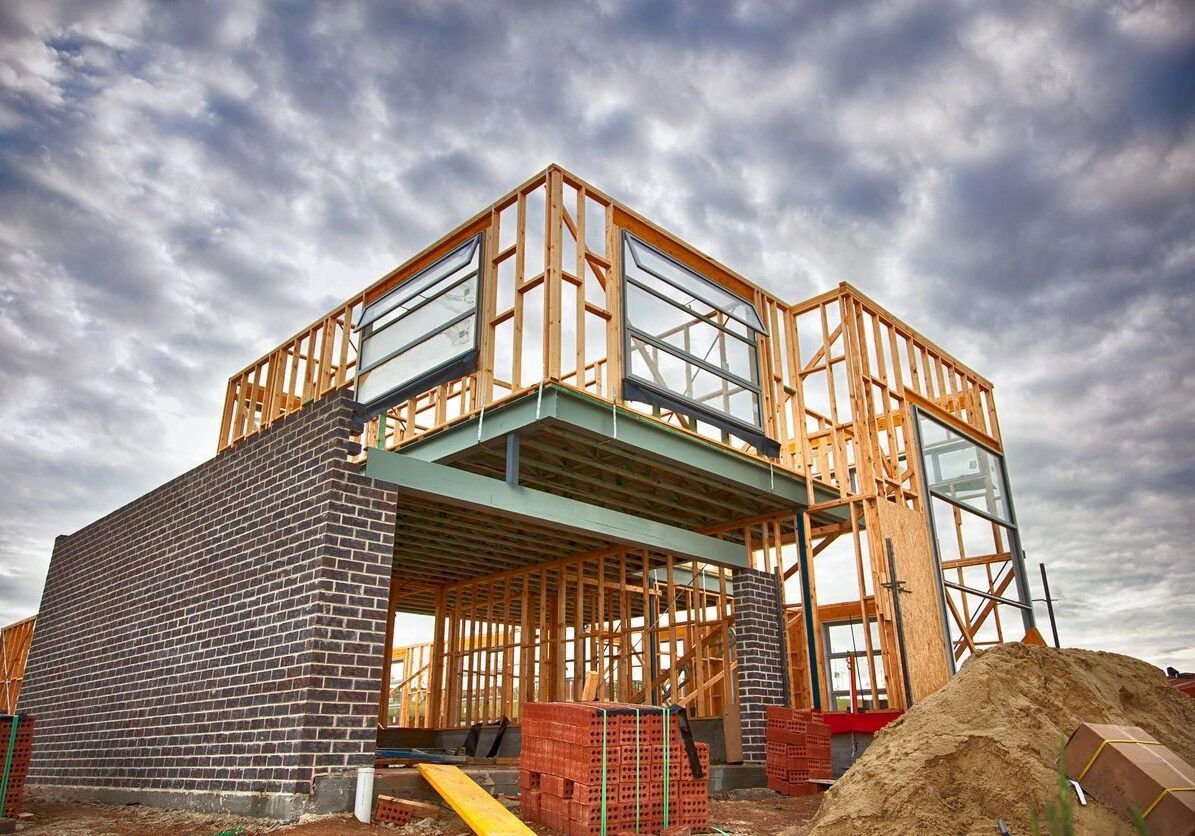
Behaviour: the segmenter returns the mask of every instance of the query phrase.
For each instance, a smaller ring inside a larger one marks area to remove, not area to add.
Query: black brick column
[[[771,574],[757,570],[740,569],[735,571],[733,581],[735,620],[735,646],[737,659],[743,757],[745,762],[761,762],[765,760],[766,705],[787,705],[789,701],[788,670],[786,659],[786,638],[783,628],[783,612],[777,578]]]
[[[55,543],[19,705],[38,717],[29,781],[32,786],[86,789],[107,800],[138,799],[169,806],[210,807],[213,792],[229,810],[248,797],[255,812],[293,811],[320,773],[373,764],[397,493],[361,475],[348,460],[355,406],[344,392],[329,395],[89,526]]]

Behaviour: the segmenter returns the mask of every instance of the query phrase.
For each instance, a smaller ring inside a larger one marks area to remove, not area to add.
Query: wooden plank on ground
[[[591,670],[587,672],[582,693],[581,700],[585,702],[590,702],[595,700],[600,682],[600,673],[596,670]]]
[[[724,708],[723,721],[726,759],[726,763],[743,763],[743,757],[740,708],[737,702],[731,702]]]
[[[457,767],[448,765],[419,763],[417,769],[433,788],[478,836],[506,836],[510,834],[526,835],[535,833]]]

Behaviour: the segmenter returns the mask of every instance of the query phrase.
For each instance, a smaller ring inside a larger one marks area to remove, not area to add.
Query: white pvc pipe
[[[373,798],[374,776],[374,767],[360,767],[357,771],[356,794],[354,812],[357,820],[368,824],[371,820]]]

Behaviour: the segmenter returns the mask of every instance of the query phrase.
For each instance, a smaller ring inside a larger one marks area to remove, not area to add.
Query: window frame
[[[916,426],[916,437],[921,468],[927,493],[950,504],[1014,531],[1018,528],[1012,502],[1006,462],[1004,455],[971,435],[963,432],[920,406],[914,405],[914,418]],[[928,420],[954,435],[988,454],[999,464],[999,485],[1002,492],[1000,498],[1007,512],[1007,520],[983,508],[977,507],[950,494],[934,489],[926,463],[926,454],[924,436],[921,423],[923,419]]]
[[[477,371],[480,353],[481,331],[481,304],[486,266],[484,231],[471,236],[440,258],[373,302],[363,307],[360,323],[354,328],[359,340],[354,392],[359,397],[363,377],[448,329],[471,318],[475,319],[472,345],[361,404],[367,413],[376,414],[446,382]],[[408,317],[470,282],[474,283],[474,303],[472,309],[442,321],[429,330],[404,341],[400,345],[368,363],[363,362],[368,340],[405,321]],[[449,278],[455,271],[465,269],[465,273],[432,295],[418,302],[398,316],[375,328],[375,322],[388,316],[397,308]],[[456,257],[460,251],[471,246],[473,250],[460,266],[429,283],[427,288],[419,290],[413,286],[423,277],[434,273]],[[467,269],[471,262],[476,264],[476,269]]]
[[[940,615],[947,658],[952,675],[957,672],[958,666],[954,653],[954,640],[947,612],[947,589],[942,567],[941,535],[935,517],[933,502],[936,499],[1004,528],[1009,538],[1009,552],[1015,586],[1020,603],[1010,605],[1020,609],[1026,630],[1035,626],[1033,607],[1025,570],[1025,559],[1011,489],[1005,455],[977,438],[953,425],[950,421],[919,404],[912,404],[912,413],[914,432],[923,497],[922,507],[928,523],[935,568],[935,580],[939,596]],[[1007,521],[950,496],[932,489],[925,463],[925,442],[921,424],[924,418],[963,438],[996,458],[1000,464],[1001,480],[1008,517]]]
[[[660,258],[671,263],[702,285],[707,285],[744,303],[762,326],[762,319],[752,302],[709,279],[624,228],[621,237],[620,259],[623,356],[622,390],[624,398],[681,413],[710,424],[753,445],[768,457],[779,455],[779,444],[766,435],[763,394],[760,338],[768,335],[743,318],[705,299],[701,301],[748,329],[750,337],[739,334],[708,317],[679,305],[628,274],[627,252],[634,262],[634,267],[692,297],[702,298],[688,289],[640,264],[634,257],[634,247],[644,247]],[[721,368],[664,341],[634,326],[628,310],[628,283],[693,319],[705,322],[728,338],[740,341],[748,347],[752,360],[754,381],[749,381],[731,371]],[[754,395],[759,424],[751,424],[637,375],[632,370],[633,340],[638,340],[683,362],[715,376]]]
[[[822,623],[823,646],[825,650],[825,676],[832,710],[843,711],[838,706],[839,697],[847,700],[847,711],[853,710],[850,704],[850,690],[843,691],[834,689],[833,664],[834,660],[846,660],[849,667],[856,668],[856,663],[871,675],[867,662],[870,654],[877,674],[877,679],[883,678],[883,684],[875,682],[876,700],[880,705],[863,705],[872,701],[870,684],[866,691],[856,686],[855,694],[860,711],[885,711],[891,708],[891,696],[888,686],[889,679],[880,642],[878,619],[870,615],[865,622],[857,618]],[[850,627],[852,631],[856,624],[871,632],[872,650],[869,655],[865,646],[857,647],[852,643],[851,649],[836,649],[831,637],[833,627]]]

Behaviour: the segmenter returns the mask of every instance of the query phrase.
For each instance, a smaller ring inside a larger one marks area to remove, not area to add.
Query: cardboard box
[[[1195,769],[1139,727],[1114,725],[1082,724],[1072,735],[1067,744],[1065,755],[1067,776],[1080,782],[1086,793],[1132,820],[1134,811],[1141,812],[1152,836],[1195,836]]]

